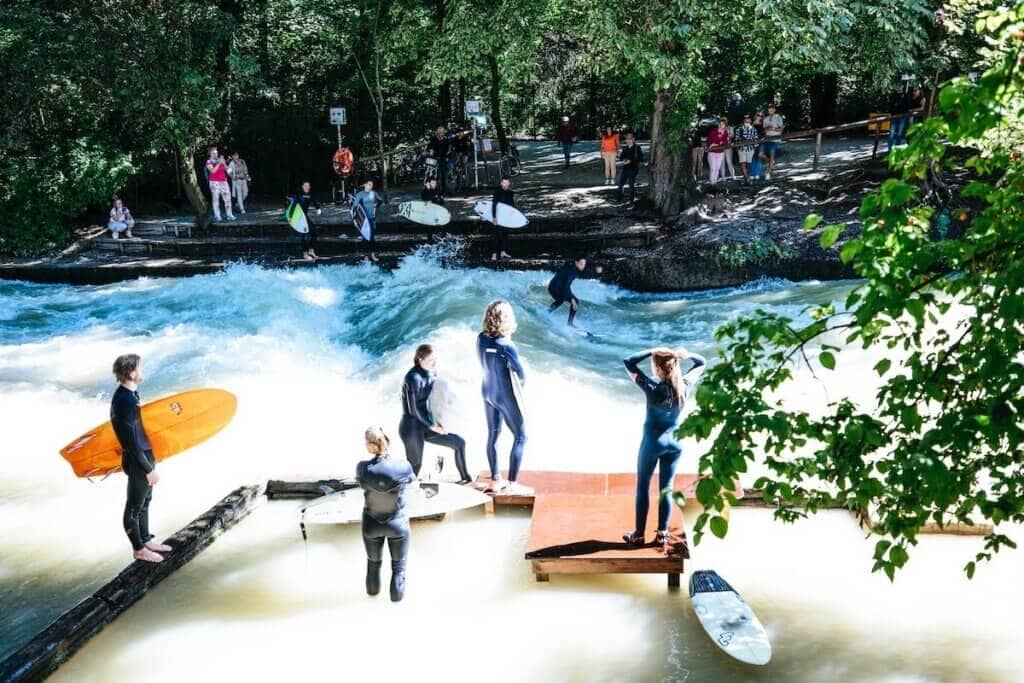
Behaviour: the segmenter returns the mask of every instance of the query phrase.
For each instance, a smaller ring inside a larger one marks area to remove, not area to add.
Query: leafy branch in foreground
[[[909,145],[891,155],[897,174],[864,200],[860,212],[864,225],[861,236],[842,245],[840,255],[864,281],[848,295],[842,312],[829,305],[808,310],[809,324],[761,310],[718,328],[715,336],[723,348],[721,362],[709,370],[697,395],[698,408],[682,424],[677,435],[711,442],[698,467],[706,478],[696,493],[705,510],[694,524],[697,543],[708,525],[717,537],[728,532],[723,515],[726,503],[735,503],[732,483],[754,463],[766,472],[755,482],[783,521],[792,521],[834,504],[870,511],[872,533],[880,537],[874,549],[874,571],[883,570],[891,580],[905,563],[923,525],[992,522],[994,531],[985,536],[984,547],[964,568],[970,578],[978,562],[1016,544],[997,525],[1024,520],[1024,170],[1020,160],[1024,150],[1024,56],[1024,4],[982,15],[977,26],[998,44],[990,67],[975,82],[961,77],[946,84],[939,94],[941,113],[914,127]],[[878,357],[873,406],[842,398],[811,412],[792,408],[787,400],[797,383],[796,370],[802,360],[827,387],[844,349],[858,344]],[[957,239],[933,240],[936,211],[921,199],[919,188],[954,163],[965,163],[976,174],[950,212],[966,224]],[[833,247],[842,230],[838,225],[821,229],[822,247]],[[969,150],[966,162],[952,159],[954,149]],[[805,226],[815,229],[821,218],[812,215]]]

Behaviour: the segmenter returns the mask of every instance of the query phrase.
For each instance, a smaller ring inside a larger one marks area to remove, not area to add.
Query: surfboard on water
[[[487,495],[471,487],[445,482],[423,483],[418,487],[412,485],[407,493],[406,510],[411,519],[434,517],[455,511],[485,505],[490,499]],[[349,524],[361,521],[364,504],[364,491],[359,488],[329,494],[316,499],[299,509],[300,524]]]
[[[730,585],[713,570],[697,570],[690,576],[689,590],[695,613],[710,638],[725,652],[739,661],[755,665],[765,665],[771,660],[771,645],[767,633],[750,607]]]
[[[418,224],[439,226],[446,225],[451,221],[451,215],[448,209],[432,202],[417,201],[401,202],[398,207],[398,213],[405,218]]]
[[[428,398],[427,405],[431,415],[435,421],[443,426],[447,427],[454,411],[455,395],[447,382],[442,378],[435,378],[433,382],[431,392]]]
[[[366,240],[370,240],[371,236],[371,225],[362,204],[355,204],[351,210],[352,219],[354,225],[361,235]]]
[[[309,229],[308,222],[304,212],[299,202],[291,201],[285,211],[285,217],[291,227],[297,232],[303,234],[308,233]]]
[[[171,395],[141,406],[141,415],[144,428],[153,448],[154,457],[158,462],[184,451],[208,439],[220,431],[232,420],[237,408],[237,398],[229,392],[218,389],[202,389]],[[59,452],[71,465],[76,475],[80,477],[101,476],[121,470],[121,448],[110,422],[106,422],[78,437]]]
[[[525,215],[515,208],[503,203],[499,203],[497,209],[497,224],[502,227],[510,229],[518,229],[526,227],[529,222]],[[478,217],[489,222],[493,219],[492,199],[483,199],[477,201],[474,205],[474,211]]]

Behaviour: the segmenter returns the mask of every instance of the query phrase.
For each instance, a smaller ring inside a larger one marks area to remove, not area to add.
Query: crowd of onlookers
[[[785,118],[778,112],[775,104],[768,104],[766,115],[759,111],[752,114],[744,114],[741,125],[730,127],[728,119],[724,117],[719,118],[714,126],[706,131],[699,126],[694,129],[690,139],[692,174],[697,181],[703,178],[705,157],[708,169],[708,180],[711,185],[716,185],[722,180],[739,178],[736,172],[737,163],[744,182],[748,183],[755,180],[770,180],[786,126]]]

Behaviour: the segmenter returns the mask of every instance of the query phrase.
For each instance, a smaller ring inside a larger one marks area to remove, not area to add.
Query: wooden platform
[[[533,571],[538,581],[547,581],[550,574],[666,573],[670,587],[678,587],[688,550],[680,512],[675,509],[670,526],[671,541],[667,546],[655,545],[653,540],[657,519],[657,497],[652,497],[648,520],[647,546],[635,547],[623,542],[622,535],[634,527],[634,495],[584,495],[571,493],[538,495],[535,500],[526,557],[532,564]]]
[[[502,493],[493,495],[495,505],[533,506],[537,496],[559,494],[594,495],[604,496],[613,495],[625,495],[631,498],[635,495],[636,477],[635,473],[592,473],[549,471],[521,471],[517,483],[534,488],[534,495],[513,495]],[[684,493],[688,499],[692,499],[698,478],[696,474],[677,474],[673,483],[673,489]],[[477,483],[490,482],[490,472],[481,472],[477,478]],[[656,493],[657,481],[656,476],[651,485],[652,496]],[[507,477],[507,472],[503,472],[502,476]]]

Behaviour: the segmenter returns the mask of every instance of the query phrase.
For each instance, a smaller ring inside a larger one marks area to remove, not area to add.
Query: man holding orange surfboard
[[[158,564],[164,558],[157,552],[169,552],[171,547],[154,541],[148,527],[148,510],[152,495],[152,488],[159,480],[152,448],[141,419],[140,400],[137,389],[143,378],[141,359],[137,354],[126,354],[118,357],[113,363],[113,372],[119,384],[113,395],[110,413],[112,426],[122,450],[121,468],[128,477],[127,497],[123,519],[124,528],[132,545],[134,559]]]

